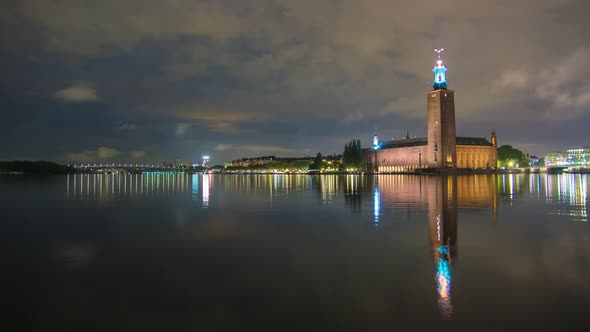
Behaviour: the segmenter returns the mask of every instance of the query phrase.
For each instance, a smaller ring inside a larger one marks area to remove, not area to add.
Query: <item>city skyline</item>
[[[584,31],[590,27],[584,14],[590,11],[588,1],[524,1],[495,4],[464,1],[418,1],[411,4],[386,1],[255,1],[173,1],[169,2],[117,1],[101,6],[92,1],[23,1],[0,4],[0,65],[4,74],[0,84],[2,119],[0,130],[4,143],[0,160],[41,159],[63,162],[103,161],[154,162],[177,159],[195,161],[208,154],[213,163],[258,155],[297,156],[340,153],[348,140],[360,137],[364,147],[370,147],[375,128],[383,139],[426,134],[424,93],[432,87],[433,49],[445,47],[449,88],[456,91],[457,131],[471,137],[497,130],[499,146],[507,144],[541,157],[550,152],[588,145],[585,125],[590,119],[590,84],[585,79],[590,73],[590,49]]]

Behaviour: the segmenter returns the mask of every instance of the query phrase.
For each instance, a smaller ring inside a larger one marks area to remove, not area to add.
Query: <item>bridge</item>
[[[549,167],[590,167],[590,161],[586,161],[585,159],[583,160],[574,160],[554,161],[550,161],[546,160],[546,166]]]
[[[561,173],[565,171],[575,173],[586,173],[590,172],[590,163],[584,160],[579,161],[574,161],[558,162],[548,163],[546,167],[548,173]]]
[[[115,173],[128,172],[150,172],[148,171],[157,172],[175,172],[198,171],[205,171],[209,168],[198,166],[194,167],[165,165],[132,163],[82,163],[78,164],[68,164],[67,166],[83,171],[94,171],[98,172],[103,171]]]
[[[553,174],[562,173],[566,168],[567,170],[568,166],[564,166],[554,165],[552,166],[547,166],[546,169],[547,173],[549,174]]]

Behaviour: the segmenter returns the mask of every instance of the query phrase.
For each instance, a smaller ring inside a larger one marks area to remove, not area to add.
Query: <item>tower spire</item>
[[[495,148],[497,145],[497,138],[495,130],[496,129],[492,129],[491,139],[491,143]]]
[[[379,150],[381,148],[382,144],[382,142],[380,142],[378,137],[377,134],[377,130],[375,127],[375,133],[373,138],[373,142],[372,149],[375,150]]]
[[[439,59],[441,58],[441,54],[444,50],[444,48],[440,48],[442,49],[435,49],[434,51],[438,53],[438,57]]]
[[[441,48],[442,49],[435,49],[434,51],[438,54],[438,58],[436,62],[436,66],[433,69],[434,74],[434,78],[433,89],[436,90],[443,89],[447,89],[446,75],[446,71],[447,69],[443,63],[443,61],[441,57],[441,53],[445,50]]]

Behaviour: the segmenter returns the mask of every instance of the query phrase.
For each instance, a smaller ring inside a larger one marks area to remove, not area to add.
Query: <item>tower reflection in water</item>
[[[440,177],[427,177],[428,187],[429,230],[431,242],[431,247],[436,267],[436,272],[435,279],[438,295],[438,305],[442,318],[447,319],[451,317],[453,310],[451,299],[452,283],[452,260],[457,254],[457,177],[444,176]]]
[[[397,175],[379,175],[374,178],[375,182],[372,186],[373,218],[374,222],[383,222],[391,219],[390,213],[398,214],[405,212],[409,214],[420,213],[428,210],[428,225],[431,253],[434,260],[434,280],[436,287],[436,295],[438,308],[442,319],[450,319],[453,313],[452,291],[453,281],[453,267],[458,251],[457,238],[458,228],[457,223],[458,209],[474,209],[487,211],[495,216],[497,207],[497,180],[495,176],[489,175],[463,176],[419,176]]]

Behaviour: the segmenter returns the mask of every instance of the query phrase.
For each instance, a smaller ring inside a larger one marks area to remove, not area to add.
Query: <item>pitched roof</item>
[[[486,138],[474,137],[461,137],[457,136],[456,139],[456,145],[462,145],[481,146],[493,146]]]
[[[382,144],[382,149],[396,148],[418,146],[423,146],[428,144],[427,137],[421,137],[419,138],[403,139],[399,140],[383,141]],[[481,146],[493,146],[486,138],[476,137],[462,137],[456,136],[456,145]]]
[[[395,148],[405,147],[420,146],[427,145],[427,139],[426,137],[423,137],[419,138],[403,139],[399,140],[383,141],[382,148],[382,149]]]

